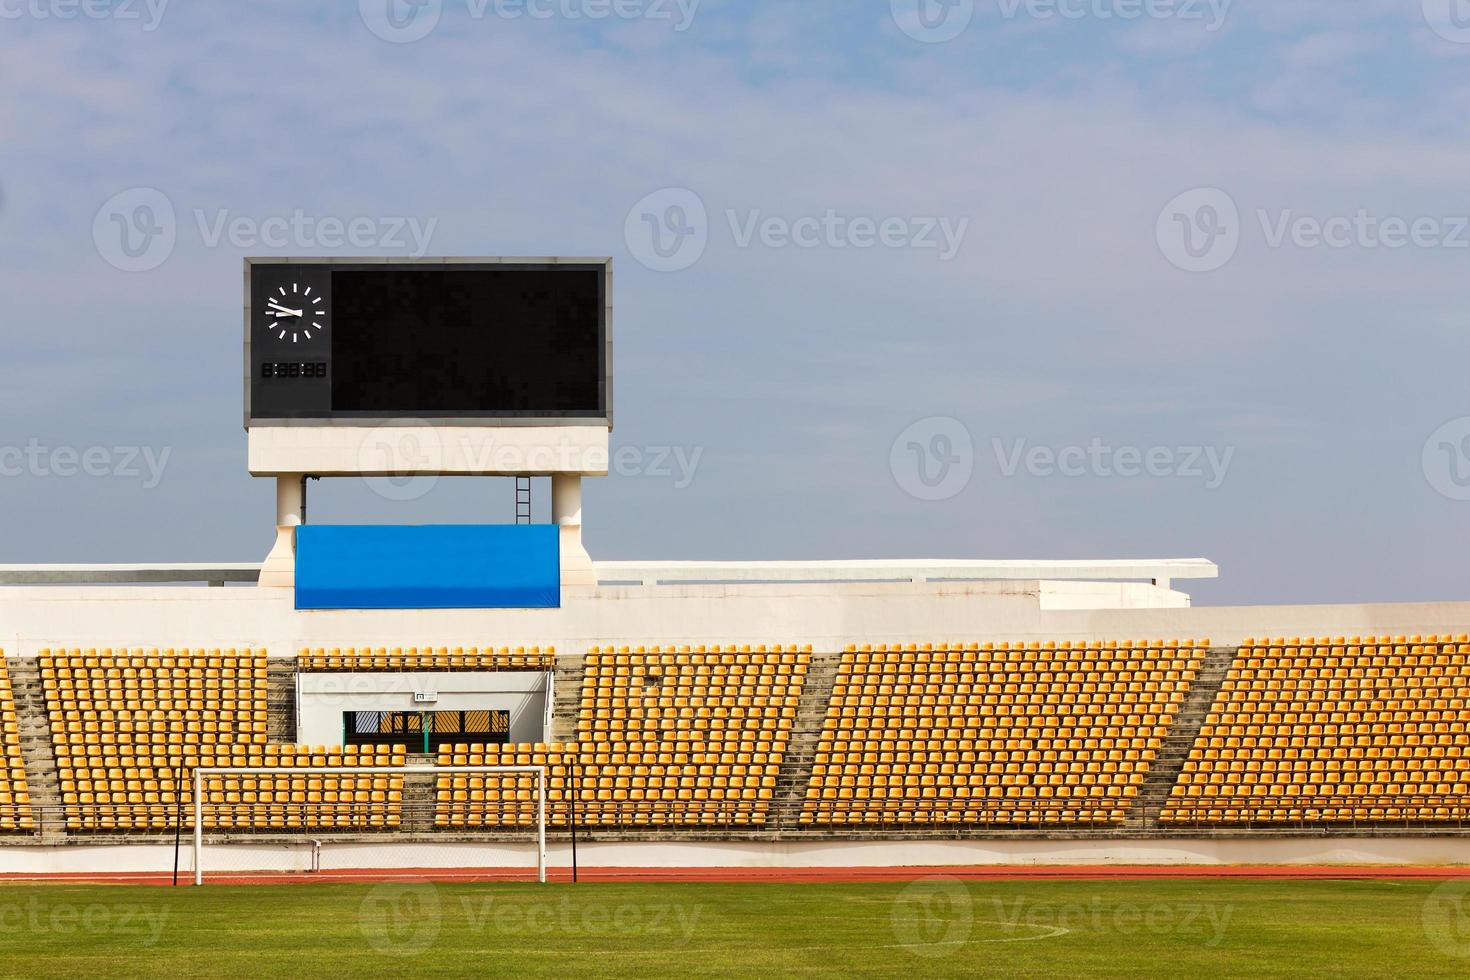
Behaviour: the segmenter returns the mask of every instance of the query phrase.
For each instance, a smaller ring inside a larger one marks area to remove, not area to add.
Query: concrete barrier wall
[[[808,642],[817,650],[838,650],[848,643],[978,641],[1210,638],[1217,644],[1236,644],[1245,636],[1470,633],[1470,602],[1301,606],[1263,606],[1081,610],[1046,608],[1042,583],[987,582],[983,583],[827,584],[567,588],[561,609],[483,610],[295,611],[289,590],[187,587],[20,587],[0,589],[0,642],[7,655],[32,655],[46,646],[258,646],[276,655],[292,655],[303,646],[383,645],[554,645],[560,652],[581,653],[591,644]]]
[[[913,840],[767,842],[679,842],[582,843],[577,860],[582,869],[655,868],[869,868],[965,866],[1111,866],[1150,865],[1182,866],[1283,865],[1437,866],[1470,865],[1470,837],[1321,837],[1305,835],[1291,838],[1048,840],[917,841]],[[321,870],[521,868],[534,875],[536,847],[528,832],[526,843],[323,843]],[[0,846],[0,877],[66,873],[164,874],[173,869],[173,847],[164,843],[107,846]],[[296,844],[205,844],[205,875],[232,872],[304,872],[310,869],[312,846],[306,838]],[[560,843],[548,846],[548,864],[553,867],[570,867],[570,846]],[[180,867],[193,874],[192,849],[186,835]]]

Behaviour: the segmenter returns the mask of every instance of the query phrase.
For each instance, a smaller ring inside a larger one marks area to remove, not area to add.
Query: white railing
[[[1205,559],[1111,560],[1012,560],[880,559],[833,561],[688,561],[654,562],[619,561],[594,563],[599,583],[679,584],[981,581],[990,580],[1121,581],[1153,582],[1166,587],[1172,579],[1218,578],[1218,566]]]
[[[259,579],[260,563],[169,563],[165,564],[0,564],[0,586],[47,585],[207,583],[218,587],[228,583],[254,583]]]
[[[593,563],[599,584],[743,584],[979,581],[996,580],[1105,581],[1141,581],[1168,587],[1172,579],[1208,579],[1219,577],[1218,566],[1205,559],[1074,560],[1040,560],[877,559],[821,561],[609,561]],[[86,584],[254,583],[259,579],[260,563],[179,563],[173,564],[0,564],[0,586]]]

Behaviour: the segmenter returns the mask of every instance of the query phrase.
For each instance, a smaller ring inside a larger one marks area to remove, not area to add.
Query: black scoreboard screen
[[[352,263],[287,264],[256,260],[248,265],[249,420],[422,418],[596,420],[608,418],[607,265],[603,263]]]

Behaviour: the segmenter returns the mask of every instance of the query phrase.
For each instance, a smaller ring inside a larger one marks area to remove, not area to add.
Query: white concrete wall
[[[544,742],[547,674],[524,672],[467,672],[443,673],[422,672],[416,673],[323,673],[298,675],[298,745],[342,745],[344,711],[396,711],[401,712],[495,710],[510,713],[510,742]],[[436,696],[432,703],[418,703],[413,699],[417,692]]]
[[[1470,633],[1470,602],[1356,605],[1227,607],[1069,610],[1045,607],[1041,582],[823,584],[568,588],[561,609],[475,610],[294,611],[291,590],[187,587],[17,587],[0,589],[0,644],[8,655],[33,655],[44,646],[257,646],[277,655],[292,655],[302,647],[444,645],[553,645],[561,652],[580,653],[594,643],[810,643],[817,650],[835,650],[849,643],[962,641],[1209,638],[1220,644],[1233,644],[1250,635]]]
[[[577,860],[582,869],[657,868],[860,868],[970,866],[1099,866],[1156,865],[1179,866],[1281,865],[1442,866],[1470,864],[1470,837],[1375,838],[1302,836],[1285,838],[1085,840],[1015,840],[923,841],[918,840],[761,842],[680,842],[581,843]],[[535,844],[530,830],[523,843],[334,843],[326,837],[321,858],[322,870],[399,869],[521,868],[534,875]],[[172,870],[173,850],[171,843],[98,846],[0,846],[0,877],[63,873],[164,873]],[[309,834],[298,844],[205,844],[205,874],[228,872],[306,871],[310,865]],[[558,843],[548,845],[548,865],[570,867],[570,845]],[[192,874],[192,849],[186,834],[180,866]]]

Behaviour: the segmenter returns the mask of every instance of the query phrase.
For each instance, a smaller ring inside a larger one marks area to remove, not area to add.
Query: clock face
[[[303,281],[301,276],[270,283],[266,288],[260,314],[264,328],[269,335],[281,343],[302,343],[323,336],[329,325],[331,306],[321,285]]]

